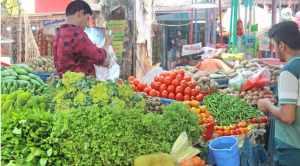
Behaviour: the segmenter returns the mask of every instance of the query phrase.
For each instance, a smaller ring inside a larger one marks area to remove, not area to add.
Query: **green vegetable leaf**
[[[12,132],[12,133],[17,134],[21,134],[22,131],[15,127],[13,131]]]
[[[26,161],[27,163],[33,160],[36,155],[32,152],[27,156]]]
[[[49,158],[52,154],[52,149],[51,147],[48,151],[47,149],[47,156],[49,156]]]
[[[45,166],[47,164],[48,158],[41,158],[40,161],[39,161],[41,166]]]

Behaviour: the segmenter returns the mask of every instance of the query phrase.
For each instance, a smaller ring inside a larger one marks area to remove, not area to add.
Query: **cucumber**
[[[5,88],[4,87],[3,94],[8,94],[8,90],[9,89]]]
[[[6,71],[2,71],[1,74],[2,77],[10,76],[11,74],[10,73]]]
[[[29,82],[30,81],[22,80],[17,80],[17,82],[19,85],[22,84],[26,84],[26,86]]]
[[[33,79],[39,78],[38,77],[38,76],[31,73],[29,73],[28,76]]]
[[[37,96],[44,88],[44,86],[42,86],[36,90],[35,93]]]
[[[13,86],[16,91],[18,88],[19,87],[17,82],[15,82],[14,81]]]
[[[10,94],[14,92],[15,91],[14,87],[11,87],[10,90]]]
[[[17,80],[9,79],[2,79],[1,82],[2,83],[6,84],[12,82],[16,81]]]
[[[15,76],[7,76],[2,79],[11,79],[16,80],[18,78]]]
[[[32,84],[29,83],[26,88],[29,90],[33,89],[32,88]]]
[[[32,73],[32,70],[29,66],[25,65],[21,65],[21,68],[25,69],[28,73]]]
[[[36,86],[41,86],[41,83],[39,81],[32,79],[29,81],[33,84],[38,85]]]
[[[11,76],[16,76],[17,78],[18,74],[13,70],[9,72]]]
[[[12,86],[12,83],[10,81],[7,85],[7,89],[10,90]]]
[[[19,74],[24,75],[28,75],[28,73],[25,69],[21,68],[16,68],[15,71]]]
[[[35,83],[34,85],[33,83],[33,88],[32,88],[34,91],[35,93],[36,88],[37,88]]]
[[[5,89],[6,87],[7,86],[3,83],[2,82],[1,89]]]
[[[49,91],[49,87],[45,87],[43,90],[43,94],[44,93]]]
[[[44,85],[45,84],[43,80],[39,78],[36,78],[38,79],[34,79],[36,80],[42,85]]]
[[[17,77],[21,80],[25,80],[28,81],[32,79],[28,76],[24,75],[20,75]]]
[[[13,69],[20,68],[20,65],[16,64],[12,64],[11,66],[10,64],[10,69]]]

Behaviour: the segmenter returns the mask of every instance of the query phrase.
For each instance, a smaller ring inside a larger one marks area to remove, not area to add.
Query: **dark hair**
[[[84,10],[84,13],[85,15],[88,14],[92,15],[92,10],[88,3],[84,2],[86,1],[78,0],[76,0],[68,4],[67,8],[66,9],[66,16],[73,15],[77,12],[83,10]]]
[[[271,40],[273,38],[276,42],[278,44],[281,42],[285,43],[288,46],[292,49],[295,50],[300,50],[300,34],[298,26],[295,22],[291,21],[285,21],[275,25],[269,30],[268,35]]]

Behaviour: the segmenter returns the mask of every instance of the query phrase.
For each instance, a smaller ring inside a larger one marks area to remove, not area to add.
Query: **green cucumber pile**
[[[49,89],[48,84],[45,84],[43,80],[42,80],[37,76],[33,74],[32,73],[32,69],[26,65],[22,65],[12,64],[9,69],[8,69],[1,71],[1,94],[9,94],[15,91],[19,90],[23,90],[32,94],[37,95],[42,94],[49,91]]]

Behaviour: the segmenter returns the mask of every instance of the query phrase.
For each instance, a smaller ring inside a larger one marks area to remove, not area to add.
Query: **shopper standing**
[[[275,118],[275,138],[276,148],[275,161],[278,166],[300,166],[300,162],[299,158],[300,152],[300,35],[298,27],[296,23],[291,21],[287,21],[274,25],[269,31],[269,37],[272,41],[277,56],[282,62],[286,62],[285,66],[281,70],[279,74],[278,85],[278,92],[279,98],[278,107],[274,106],[268,99],[262,99],[258,101],[258,109],[264,112],[269,111]]]
[[[60,76],[69,70],[75,72],[80,72],[84,73],[88,76],[95,76],[95,68],[93,64],[105,66],[110,66],[110,64],[105,64],[106,59],[109,46],[113,43],[114,37],[110,35],[106,35],[105,39],[105,43],[103,48],[97,48],[96,45],[91,42],[87,35],[84,31],[92,14],[92,11],[89,5],[84,1],[73,1],[66,7],[66,18],[67,16],[66,24],[61,25],[60,29],[56,35],[53,41],[52,46],[52,50],[54,58],[54,61],[57,72]]]

